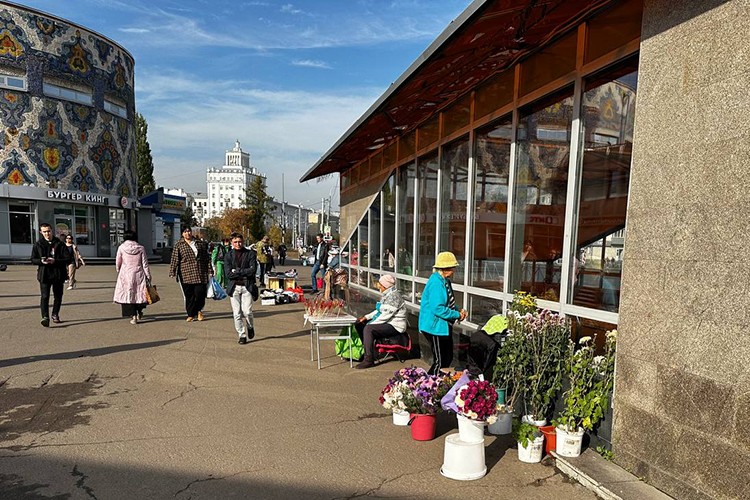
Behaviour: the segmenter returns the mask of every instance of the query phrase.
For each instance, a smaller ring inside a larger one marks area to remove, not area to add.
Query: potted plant
[[[606,332],[603,355],[596,355],[591,337],[583,337],[578,341],[581,347],[572,357],[570,369],[570,388],[564,395],[565,408],[555,421],[557,438],[556,451],[560,456],[575,457],[580,456],[583,434],[587,431],[592,431],[602,418],[609,404],[614,382],[614,369],[617,331]]]
[[[435,422],[437,413],[440,409],[440,396],[448,392],[451,384],[449,377],[445,375],[428,375],[422,368],[415,368],[410,373],[410,379],[404,381],[397,387],[402,393],[403,408],[410,413],[410,422],[413,440],[432,440],[435,436]]]
[[[528,463],[537,463],[541,461],[543,444],[544,439],[538,427],[528,423],[515,419],[513,422],[513,436],[518,444],[518,457],[520,461]]]
[[[497,393],[490,382],[472,380],[458,388],[455,399],[459,429],[460,441],[471,443],[484,441],[484,426],[488,423],[492,423],[496,420],[497,404]]]
[[[387,384],[381,392],[379,400],[381,404],[384,408],[393,412],[393,421],[394,425],[405,426],[409,424],[410,417],[404,402],[404,395],[409,387],[405,387],[408,383],[428,374],[424,369],[415,367],[408,368],[403,368],[395,372],[393,377],[389,379]]]
[[[524,386],[525,360],[524,347],[525,337],[515,334],[510,329],[498,353],[498,358],[495,365],[493,377],[494,386],[503,388],[505,393],[505,403],[498,401],[496,421],[488,425],[488,430],[491,434],[498,435],[510,434],[512,429],[512,420],[518,397],[523,391]]]

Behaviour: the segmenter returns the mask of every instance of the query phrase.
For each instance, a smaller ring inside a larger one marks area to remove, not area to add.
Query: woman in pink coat
[[[119,246],[116,258],[116,266],[118,273],[118,277],[114,295],[114,302],[121,304],[123,317],[131,317],[131,324],[137,324],[143,315],[143,311],[147,305],[146,290],[148,281],[152,279],[145,250],[143,246],[137,243],[135,232],[129,230],[124,232],[124,242]]]

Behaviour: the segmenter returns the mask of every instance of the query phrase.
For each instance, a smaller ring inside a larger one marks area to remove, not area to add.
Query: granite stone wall
[[[620,316],[613,438],[615,461],[680,500],[745,499],[750,498],[750,267],[746,252],[750,245],[750,55],[750,4],[746,1],[675,2],[671,0],[645,0],[632,171]]]
[[[27,77],[27,91],[0,89],[0,183],[28,184],[62,189],[136,197],[134,115],[134,60],[127,51],[102,36],[63,20],[29,9],[0,2],[0,73]],[[44,82],[93,94],[92,106],[46,96],[43,91]],[[128,120],[104,111],[104,98],[128,110]]]

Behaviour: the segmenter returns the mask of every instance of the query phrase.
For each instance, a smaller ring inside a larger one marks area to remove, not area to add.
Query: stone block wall
[[[745,0],[693,2],[645,0],[637,110],[620,319],[613,436],[616,461],[678,500],[750,499],[750,327],[750,261],[745,254],[750,246],[750,48],[750,4]]]

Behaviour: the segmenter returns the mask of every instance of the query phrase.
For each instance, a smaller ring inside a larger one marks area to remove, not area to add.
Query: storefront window
[[[359,267],[369,267],[369,238],[368,234],[369,216],[369,210],[368,212],[359,224]]]
[[[350,262],[351,266],[358,266],[359,264],[358,228],[355,228],[351,236],[349,245],[351,250],[350,257]]]
[[[510,69],[490,79],[489,82],[478,89],[475,94],[475,119],[478,119],[511,103],[513,99],[515,72]]]
[[[518,125],[516,179],[514,190],[513,243],[510,291],[524,290],[546,300],[559,301],[561,261],[563,241],[573,100],[569,90],[563,92],[521,111]]]
[[[418,244],[417,276],[428,277],[431,273],[435,258],[436,233],[437,199],[438,153],[436,151],[420,158],[418,166],[419,200],[418,227],[417,226]]]
[[[470,121],[471,101],[471,96],[467,94],[467,95],[460,99],[454,104],[450,106],[447,110],[443,112],[443,131],[442,136],[445,137],[468,125]]]
[[[370,267],[376,269],[380,269],[380,262],[381,258],[380,249],[381,209],[381,195],[379,193],[369,208],[370,216],[369,251],[370,263]]]
[[[383,210],[383,214],[382,269],[392,272],[395,271],[395,250],[396,208],[396,177],[393,173],[389,178],[384,186],[382,193]]]
[[[641,36],[641,31],[643,4],[643,0],[629,0],[622,2],[616,3],[588,21],[588,26],[585,61],[589,62]]]
[[[437,142],[439,138],[439,115],[436,115],[426,121],[418,130],[418,148],[421,150]]]
[[[505,249],[508,207],[508,190],[510,166],[510,156],[512,137],[512,124],[509,116],[478,131],[476,135],[475,154],[476,175],[475,179],[473,263],[470,283],[474,286],[499,291],[503,290]]]
[[[416,168],[413,162],[405,166],[402,166],[399,170],[398,185],[399,193],[398,206],[399,204],[398,236],[399,237],[397,259],[398,273],[409,275],[413,275],[413,252],[415,188]]]
[[[465,267],[466,221],[468,178],[469,140],[464,138],[448,145],[443,148],[442,163],[441,223],[441,229],[439,251],[450,251],[457,257],[459,264],[452,281],[463,284]]]
[[[340,261],[342,265],[348,265],[349,263],[349,255],[350,243],[347,242],[342,251]]]
[[[413,302],[412,283],[409,281],[398,279],[397,282],[397,286],[398,290],[402,295],[405,301],[409,302]]]
[[[474,295],[469,295],[469,321],[481,326],[487,323],[488,320],[494,316],[503,314],[503,301],[499,299],[490,298]]]
[[[412,131],[403,136],[399,139],[398,156],[399,160],[409,157],[415,153],[416,130],[412,130]]]
[[[10,235],[10,243],[31,244],[35,242],[34,218],[34,214],[32,209],[32,205],[23,203],[9,203]]]
[[[637,60],[632,60],[600,76],[589,80],[586,84],[582,100],[583,146],[576,230],[576,245],[571,275],[572,289],[572,303],[576,305],[614,312],[619,311],[620,287],[631,162],[637,83]]]
[[[519,95],[523,96],[569,73],[575,69],[577,41],[577,31],[573,31],[540,50],[521,63],[521,73],[519,85]]]
[[[92,245],[95,243],[94,238],[94,232],[95,224],[93,211],[93,207],[75,207],[75,240],[77,245]]]

